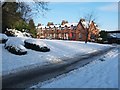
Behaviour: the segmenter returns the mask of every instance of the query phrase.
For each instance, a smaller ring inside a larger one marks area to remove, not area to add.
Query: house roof
[[[42,28],[42,29],[46,27],[43,25],[36,27],[38,28]]]
[[[89,26],[87,25],[89,25],[87,21],[81,21],[82,24],[84,28],[88,28]]]
[[[78,25],[78,22],[74,22],[70,23],[67,23],[63,25],[56,24],[48,26],[42,25],[43,26],[38,26],[38,28],[43,28],[41,29],[47,28],[51,28],[58,27],[56,28],[62,27],[63,28],[67,26],[67,27],[76,26]],[[81,24],[84,29],[89,28],[89,25],[93,22],[94,25],[98,30],[99,28],[97,24],[92,21],[90,23],[84,19],[80,19],[79,23]]]
[[[77,26],[78,23],[74,22],[75,23],[67,23],[63,25],[58,25],[58,24],[47,26],[43,25],[36,27],[39,28],[43,28],[41,29],[48,28],[50,27],[51,28],[57,27],[57,28],[61,26],[61,27],[65,27],[65,26],[69,27],[73,26]]]
[[[63,24],[68,27],[73,26],[77,26],[79,24],[75,22],[71,23],[69,23]]]

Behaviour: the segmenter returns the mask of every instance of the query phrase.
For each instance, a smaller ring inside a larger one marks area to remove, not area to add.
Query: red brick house
[[[88,39],[89,41],[93,41],[98,37],[99,33],[99,29],[97,25],[92,21],[89,23],[86,22],[85,19],[79,19],[81,20],[77,23],[67,23],[63,25],[56,25],[42,26],[42,25],[37,27],[37,38],[45,39],[46,38],[56,39],[69,40],[84,41],[85,41],[87,33],[87,29],[89,33],[88,34]]]

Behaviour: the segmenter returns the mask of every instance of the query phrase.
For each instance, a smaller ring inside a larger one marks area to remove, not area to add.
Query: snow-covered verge
[[[118,54],[120,54],[117,49],[113,51],[112,51],[101,57],[98,57],[98,60],[96,60],[87,65],[76,70],[70,72],[70,73],[62,75],[58,77],[43,83],[41,87],[41,84],[37,84],[37,85],[30,87],[33,88],[118,88]]]
[[[4,34],[0,33],[0,43],[5,43],[8,39],[8,37]]]
[[[40,65],[44,65],[52,63],[58,63],[67,58],[69,61],[69,58],[75,58],[73,57],[83,55],[85,54],[94,52],[99,50],[103,50],[112,46],[108,45],[104,45],[93,43],[89,43],[85,44],[84,42],[76,41],[71,41],[55,40],[51,40],[39,39],[39,41],[46,43],[51,50],[49,51],[51,52],[45,52],[47,53],[42,52],[38,52],[30,49],[27,49],[27,53],[26,55],[18,56],[20,55],[15,55],[10,53],[4,48],[4,44],[1,44],[2,50],[1,49],[0,52],[2,51],[1,58],[2,56],[2,67],[3,75],[7,73],[10,73],[11,71],[16,72],[17,69],[26,68],[26,66],[30,66],[30,65],[32,66],[33,64],[33,66],[37,64],[37,65],[39,64]],[[9,37],[9,39],[14,39],[12,40],[17,39],[21,44],[22,46],[23,44],[25,39],[29,39],[30,38],[21,37],[17,38],[19,37]]]
[[[115,50],[113,50],[105,55],[101,57],[98,57],[98,59],[92,62],[87,65],[76,70],[72,71],[67,74],[62,75],[57,77],[58,78],[54,78],[48,81],[43,82],[42,84],[40,83],[38,83],[38,84],[31,87],[29,88],[118,88],[118,55],[120,54],[116,48]]]

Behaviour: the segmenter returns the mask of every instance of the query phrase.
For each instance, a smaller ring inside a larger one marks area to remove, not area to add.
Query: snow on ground
[[[56,78],[54,78],[41,84],[42,83],[38,83],[38,84],[31,87],[32,88],[118,88],[118,50],[116,50],[118,49],[114,50],[101,57],[98,57],[98,60],[96,60],[87,65],[76,70],[70,72],[70,73],[62,75]],[[101,60],[105,60],[106,61],[101,61]]]
[[[0,40],[8,39],[8,37],[4,34],[0,33]]]
[[[63,59],[67,58],[71,58],[77,55],[80,55],[78,56],[85,54],[93,52],[99,50],[103,49],[108,48],[111,46],[109,45],[104,45],[93,43],[89,43],[85,44],[84,42],[76,41],[71,41],[55,40],[50,40],[40,39],[36,39],[39,40],[47,44],[50,49],[50,52],[39,52],[29,49],[27,49],[27,53],[26,55],[22,55],[22,56],[12,54],[9,52],[4,48],[4,44],[0,44],[1,48],[0,52],[2,51],[1,58],[2,56],[2,68],[3,74],[8,73],[11,71],[15,71],[16,69],[20,69],[25,67],[26,66],[32,65],[34,66],[35,64],[44,65],[50,63],[58,63],[62,61]],[[18,42],[23,43],[25,39],[29,39],[28,38],[20,37],[9,37],[9,39],[14,39],[14,38],[18,39]]]

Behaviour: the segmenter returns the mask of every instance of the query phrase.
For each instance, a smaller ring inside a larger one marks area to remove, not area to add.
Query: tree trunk
[[[89,33],[87,28],[86,30],[86,36],[85,43],[89,42],[88,41],[88,35]]]

